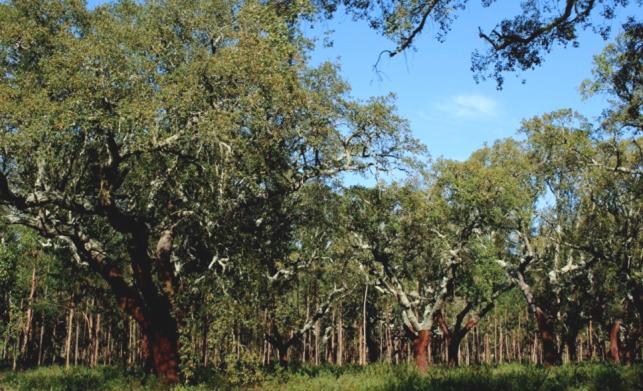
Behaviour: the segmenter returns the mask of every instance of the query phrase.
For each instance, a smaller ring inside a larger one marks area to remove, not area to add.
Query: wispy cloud
[[[440,112],[458,118],[469,118],[494,117],[498,115],[499,108],[497,102],[491,98],[483,95],[472,93],[474,94],[463,94],[457,95],[440,102],[435,105],[435,109]]]

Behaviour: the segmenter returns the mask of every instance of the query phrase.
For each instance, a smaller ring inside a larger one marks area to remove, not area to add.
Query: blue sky
[[[474,150],[497,139],[515,135],[522,119],[563,108],[572,108],[591,118],[596,117],[605,106],[605,98],[597,97],[584,101],[580,97],[578,87],[583,80],[591,76],[592,59],[607,43],[589,30],[581,35],[579,48],[558,48],[548,55],[543,65],[535,70],[518,75],[506,74],[503,90],[497,91],[494,79],[476,85],[470,70],[473,49],[485,49],[485,45],[478,37],[478,26],[488,32],[502,16],[515,15],[518,11],[518,1],[498,1],[494,7],[483,9],[477,1],[472,1],[455,22],[444,43],[438,43],[430,32],[433,26],[429,26],[417,42],[417,49],[391,59],[383,58],[378,67],[380,76],[372,69],[381,50],[394,48],[393,44],[369,29],[365,22],[354,22],[351,17],[339,14],[331,21],[316,25],[309,31],[314,35],[322,36],[325,30],[332,30],[333,47],[325,48],[320,45],[313,54],[313,62],[337,60],[341,64],[342,76],[353,86],[353,96],[361,98],[392,92],[396,94],[400,114],[410,121],[413,133],[428,147],[432,156],[464,160]],[[627,16],[636,16],[639,21],[643,13],[637,6],[631,5],[628,9],[619,11],[619,17],[611,23],[615,33]]]

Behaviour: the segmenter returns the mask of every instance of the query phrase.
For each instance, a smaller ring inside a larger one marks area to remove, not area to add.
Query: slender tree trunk
[[[593,341],[593,322],[594,321],[590,320],[587,332],[588,344],[588,354],[589,360],[593,360],[595,357],[595,351]]]
[[[79,346],[80,328],[80,323],[78,317],[76,317],[75,328],[75,332],[74,353],[74,366],[78,365]]]
[[[97,366],[99,361],[100,347],[100,334],[101,320],[101,316],[99,312],[96,316],[96,320],[94,326],[95,329],[94,334],[94,347],[92,364],[93,366]]]
[[[23,357],[27,355],[28,346],[31,340],[32,331],[33,327],[33,303],[37,285],[36,270],[36,266],[34,265],[32,270],[31,285],[29,296],[27,312],[24,334],[23,344],[21,349],[21,353]]]
[[[111,354],[112,356],[111,348],[112,350],[111,343],[111,324],[109,324],[108,331],[107,330],[106,350],[105,354],[103,357],[103,364],[110,365],[111,363]]]
[[[470,359],[471,347],[471,339],[470,335],[467,334],[465,342],[465,362],[467,366],[470,365],[471,361]]]
[[[38,350],[37,365],[40,366],[42,365],[43,355],[43,350],[44,334],[45,326],[44,317],[43,315],[42,323],[40,329],[38,346]]]
[[[385,327],[386,341],[386,350],[387,348],[386,359],[388,364],[391,364],[393,360],[393,349],[394,351],[392,334],[390,324],[390,313],[388,307],[386,310],[386,319],[385,317],[386,323]]]
[[[319,320],[318,319],[315,323],[314,330],[314,361],[315,365],[319,365],[320,363],[320,347],[319,338],[321,331],[321,325]]]
[[[68,319],[67,326],[66,340],[65,349],[65,368],[69,368],[70,364],[71,352],[71,345],[73,332],[73,328],[74,310],[75,310],[74,305],[73,298],[70,302],[70,306]]]
[[[365,286],[363,302],[362,315],[362,345],[360,346],[361,354],[360,353],[361,359],[361,365],[366,365],[367,361],[367,341],[366,343],[367,335],[367,310],[368,288],[368,283]]]
[[[494,331],[493,335],[494,355],[494,360],[497,364],[498,362],[498,337],[497,339],[498,333],[498,324],[497,315],[495,309],[494,310]]]
[[[611,328],[609,336],[610,340],[610,357],[614,363],[621,363],[620,345],[620,341],[619,337],[621,326],[621,321],[619,320],[614,323]]]
[[[343,307],[340,303],[338,311],[337,338],[337,345],[336,364],[340,367],[343,363],[344,346],[343,327],[343,313],[342,309]]]
[[[430,340],[430,330],[420,330],[417,334],[413,340],[413,354],[415,363],[420,373],[426,373],[428,365],[428,348]]]
[[[207,366],[209,359],[208,355],[209,353],[208,346],[209,324],[210,322],[207,314],[203,316],[202,334],[201,339],[202,339],[201,350],[201,357],[202,365]],[[264,316],[265,318],[265,311]]]

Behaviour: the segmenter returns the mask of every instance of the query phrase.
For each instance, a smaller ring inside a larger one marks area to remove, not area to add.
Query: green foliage
[[[223,375],[228,385],[236,387],[252,385],[260,383],[265,379],[265,374],[262,369],[261,360],[257,355],[247,351],[243,351],[238,358],[236,355],[228,355],[225,360]]]
[[[0,389],[11,391],[26,391],[31,390],[46,391],[74,391],[97,390],[103,391],[120,390],[159,390],[164,388],[153,378],[147,378],[140,372],[128,372],[121,369],[110,367],[89,368],[85,367],[75,367],[67,369],[56,366],[44,367],[19,373],[8,372],[0,374]]]

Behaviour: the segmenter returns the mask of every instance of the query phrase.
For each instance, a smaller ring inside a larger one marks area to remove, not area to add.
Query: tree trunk
[[[631,332],[626,339],[626,342],[624,347],[623,362],[625,363],[632,364],[636,362],[638,354],[639,348],[638,342],[640,339],[640,334],[636,330]]]
[[[543,352],[543,365],[547,367],[558,364],[559,360],[558,351],[557,353],[555,338],[554,329],[552,320],[548,318],[540,308],[537,308],[535,312],[539,333],[541,339]]]
[[[70,301],[70,306],[68,318],[66,335],[65,352],[65,368],[69,368],[70,364],[71,352],[72,340],[73,332],[74,306],[73,297]]]
[[[280,365],[285,368],[287,367],[289,362],[288,357],[288,353],[289,347],[284,345],[280,345],[278,346],[277,346],[279,361]]]
[[[277,350],[279,363],[281,366],[286,367],[288,366],[288,351],[290,347],[294,342],[294,339],[286,340],[282,335],[278,333],[276,328],[273,328],[274,335],[266,334],[265,339],[271,345]]]
[[[29,361],[29,357],[28,351],[32,336],[33,322],[33,313],[34,315],[33,304],[37,285],[36,270],[36,266],[34,265],[32,270],[31,285],[28,301],[26,317],[24,329],[24,334],[22,342],[21,351],[21,357],[23,362]]]
[[[379,343],[375,334],[375,329],[376,328],[372,327],[367,330],[366,339],[367,350],[368,356],[368,362],[373,363],[379,361],[381,353],[381,344]]]
[[[420,373],[426,373],[428,365],[428,347],[430,340],[430,330],[420,330],[417,334],[413,340],[413,352],[415,363]]]
[[[577,361],[577,337],[578,331],[574,332],[572,331],[565,336],[565,344],[567,348],[569,359],[570,362],[573,363]]]
[[[179,363],[178,340],[178,333],[176,323],[172,318],[162,321],[150,322],[142,328],[144,336],[143,340],[145,345],[143,350],[147,353],[146,361],[148,366],[153,370],[154,374],[168,384],[175,384],[179,382]]]
[[[616,321],[612,326],[609,334],[610,340],[610,358],[616,363],[621,363],[620,350],[620,342],[619,335],[621,327],[621,321]]]
[[[454,335],[450,335],[447,339],[447,343],[448,367],[457,367],[459,364],[459,347],[463,338],[465,334],[452,333]]]
[[[343,363],[344,346],[343,323],[343,307],[340,303],[338,311],[337,338],[337,346],[336,361],[336,365],[341,366]]]
[[[96,316],[94,324],[93,348],[91,364],[94,367],[98,365],[98,359],[100,352],[100,338],[101,316],[99,312]]]

